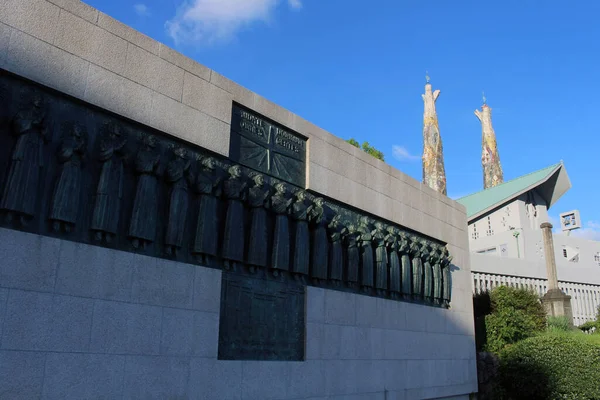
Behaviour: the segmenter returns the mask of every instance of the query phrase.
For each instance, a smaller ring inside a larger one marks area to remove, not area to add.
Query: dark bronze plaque
[[[305,328],[305,286],[294,282],[284,282],[223,272],[218,357],[223,360],[263,360],[300,361],[304,360]]]
[[[230,151],[230,158],[234,161],[256,170],[302,187],[305,187],[306,155],[306,139],[284,127],[269,120],[252,111],[246,109],[234,104],[232,113]]]

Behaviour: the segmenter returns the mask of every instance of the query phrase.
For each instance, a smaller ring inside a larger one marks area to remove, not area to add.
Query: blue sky
[[[600,2],[595,0],[563,1],[505,0],[501,1],[393,0],[370,1],[340,0],[84,0],[91,5],[320,126],[339,137],[366,140],[385,153],[387,162],[420,181],[421,177],[422,126],[424,71],[429,71],[433,88],[442,90],[436,105],[444,149],[449,197],[456,198],[482,189],[481,148],[481,127],[473,112],[480,104],[483,89],[493,112],[493,118],[505,179],[511,179],[563,160],[574,187],[551,209],[551,215],[578,208],[587,227],[578,234],[600,240],[599,182],[600,134],[596,120],[600,106],[600,76],[597,72],[600,61]]]

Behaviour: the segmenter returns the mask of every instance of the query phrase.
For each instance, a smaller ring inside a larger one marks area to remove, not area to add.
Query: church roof
[[[540,196],[544,199],[549,209],[571,186],[569,178],[562,162],[552,165],[543,169],[533,172],[484,190],[455,200],[466,207],[468,221],[470,222],[492,210],[503,205],[524,193],[535,189]]]

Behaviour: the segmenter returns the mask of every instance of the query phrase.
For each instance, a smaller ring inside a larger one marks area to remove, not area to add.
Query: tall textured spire
[[[492,126],[491,113],[492,115],[492,109],[487,105],[485,95],[483,95],[483,104],[480,111],[475,109],[475,114],[480,121],[482,126],[482,159],[484,189],[493,187],[503,182],[503,173],[500,161],[497,145],[495,132]]]
[[[440,93],[439,89],[432,92],[432,87],[430,83],[430,77],[426,75],[425,93],[422,96],[424,102],[423,129],[423,154],[422,158],[423,168],[423,183],[435,190],[445,195],[447,194],[445,169],[443,155],[443,149],[436,112],[435,103]]]

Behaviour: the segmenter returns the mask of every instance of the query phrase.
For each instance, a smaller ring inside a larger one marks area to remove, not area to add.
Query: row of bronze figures
[[[450,256],[446,247],[425,240],[364,216],[355,221],[345,221],[340,214],[331,215],[322,198],[309,199],[304,189],[292,192],[285,183],[276,183],[272,189],[261,173],[244,176],[240,165],[228,165],[224,174],[213,157],[196,157],[198,164],[197,172],[193,174],[192,159],[184,147],[172,146],[172,156],[166,166],[165,177],[170,187],[164,242],[167,254],[173,256],[184,247],[184,230],[189,209],[189,192],[194,191],[198,196],[198,215],[190,250],[200,263],[209,264],[220,258],[227,270],[243,266],[251,272],[268,268],[273,275],[290,274],[302,281],[310,278],[315,285],[330,281],[336,286],[345,285],[368,292],[375,290],[378,295],[422,301],[447,306],[450,300]],[[35,96],[31,107],[19,111],[12,120],[11,131],[17,137],[0,204],[9,222],[15,220],[25,224],[34,217],[38,187],[44,160],[44,149],[48,140],[45,113],[41,97]],[[124,188],[125,161],[127,136],[117,123],[107,123],[101,137],[97,160],[100,164],[100,175],[97,183],[90,228],[96,241],[111,243],[117,234]],[[70,123],[60,145],[57,156],[61,167],[53,190],[49,218],[55,231],[71,232],[77,221],[82,181],[82,164],[87,148],[87,133],[80,123]],[[133,164],[137,180],[128,234],[134,248],[142,248],[156,241],[157,232],[160,153],[155,135],[144,135]],[[225,221],[219,221],[219,206],[222,201],[225,206]],[[269,223],[270,217],[274,219],[274,227]]]

